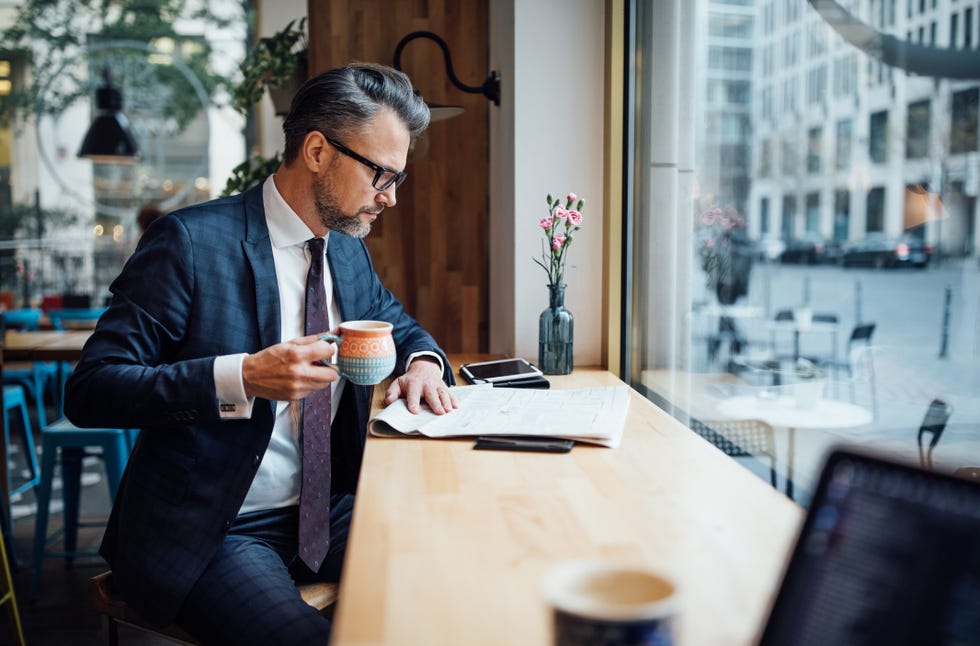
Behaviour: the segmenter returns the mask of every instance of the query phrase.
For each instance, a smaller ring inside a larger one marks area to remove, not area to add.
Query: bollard
[[[947,358],[948,338],[950,317],[952,290],[951,285],[947,285],[945,289],[943,315],[941,335],[941,344],[939,354],[939,358]]]
[[[855,325],[862,323],[862,288],[860,280],[855,280]]]

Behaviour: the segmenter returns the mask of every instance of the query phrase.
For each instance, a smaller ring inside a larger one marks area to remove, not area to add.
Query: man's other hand
[[[424,398],[425,402],[433,413],[440,415],[458,408],[458,404],[446,383],[442,379],[442,369],[438,361],[428,357],[423,356],[413,359],[406,373],[394,380],[386,393],[385,404],[390,404],[400,398],[404,397],[409,411],[413,413],[419,412],[420,401]]]

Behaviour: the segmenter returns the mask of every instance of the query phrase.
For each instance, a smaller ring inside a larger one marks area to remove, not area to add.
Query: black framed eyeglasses
[[[384,191],[393,185],[397,188],[404,182],[407,177],[407,173],[393,170],[377,164],[357,153],[351,150],[337,141],[324,135],[327,141],[341,153],[357,161],[375,171],[375,175],[372,182],[372,186],[377,190]]]

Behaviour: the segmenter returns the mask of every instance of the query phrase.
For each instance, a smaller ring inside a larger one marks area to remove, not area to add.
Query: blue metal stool
[[[29,599],[34,601],[38,597],[43,560],[46,556],[60,556],[66,558],[66,567],[71,567],[74,557],[94,555],[90,552],[81,552],[76,549],[78,527],[87,525],[79,522],[82,460],[87,455],[86,448],[100,447],[110,494],[110,500],[114,500],[131,448],[132,431],[120,429],[82,429],[63,418],[43,429],[40,482],[37,489],[37,514],[35,524],[33,567],[29,595]],[[47,530],[50,501],[55,464],[60,454],[62,469],[64,509],[63,514],[63,527],[49,536]],[[63,551],[48,550],[48,546],[63,534]]]
[[[47,422],[44,402],[45,390],[49,383],[54,381],[57,376],[57,364],[53,362],[15,362],[5,364],[3,374],[4,384],[22,385],[36,402],[38,423],[43,429]],[[17,309],[4,312],[4,322],[7,329],[22,331],[37,331],[43,312],[39,309]]]
[[[24,389],[17,385],[4,385],[3,390],[3,426],[7,450],[8,472],[8,490],[11,498],[25,492],[38,485],[40,477],[31,424]],[[28,475],[27,479],[15,486],[14,470],[9,468],[11,440],[11,418],[10,413],[15,410],[19,410],[22,421],[18,424],[21,444],[23,448]],[[3,526],[5,536],[11,537],[13,533],[13,521],[10,499],[5,504]],[[10,562],[15,569],[20,566],[14,547],[14,543],[10,539],[9,548]]]

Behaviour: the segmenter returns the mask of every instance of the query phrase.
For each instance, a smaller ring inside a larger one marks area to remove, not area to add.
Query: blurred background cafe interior
[[[549,303],[545,277],[536,265],[547,196],[573,192],[585,200],[584,218],[566,274],[565,304],[575,317],[574,365],[604,367],[805,510],[827,449],[843,442],[913,462],[923,468],[980,478],[980,110],[980,3],[976,0],[435,0],[424,2],[369,0],[108,0],[99,14],[84,0],[6,0],[0,3],[0,297],[6,332],[89,329],[108,303],[110,284],[139,241],[142,218],[249,188],[275,169],[281,152],[281,119],[291,80],[356,59],[399,64],[434,109],[432,124],[408,157],[409,180],[366,240],[381,278],[448,353],[538,357],[538,316]],[[25,443],[12,401],[7,456],[17,594],[28,599],[38,478],[24,449],[41,448],[43,427],[59,419],[57,370],[12,362],[4,366],[4,385],[21,385],[32,444]],[[46,581],[41,595],[59,595]]]

